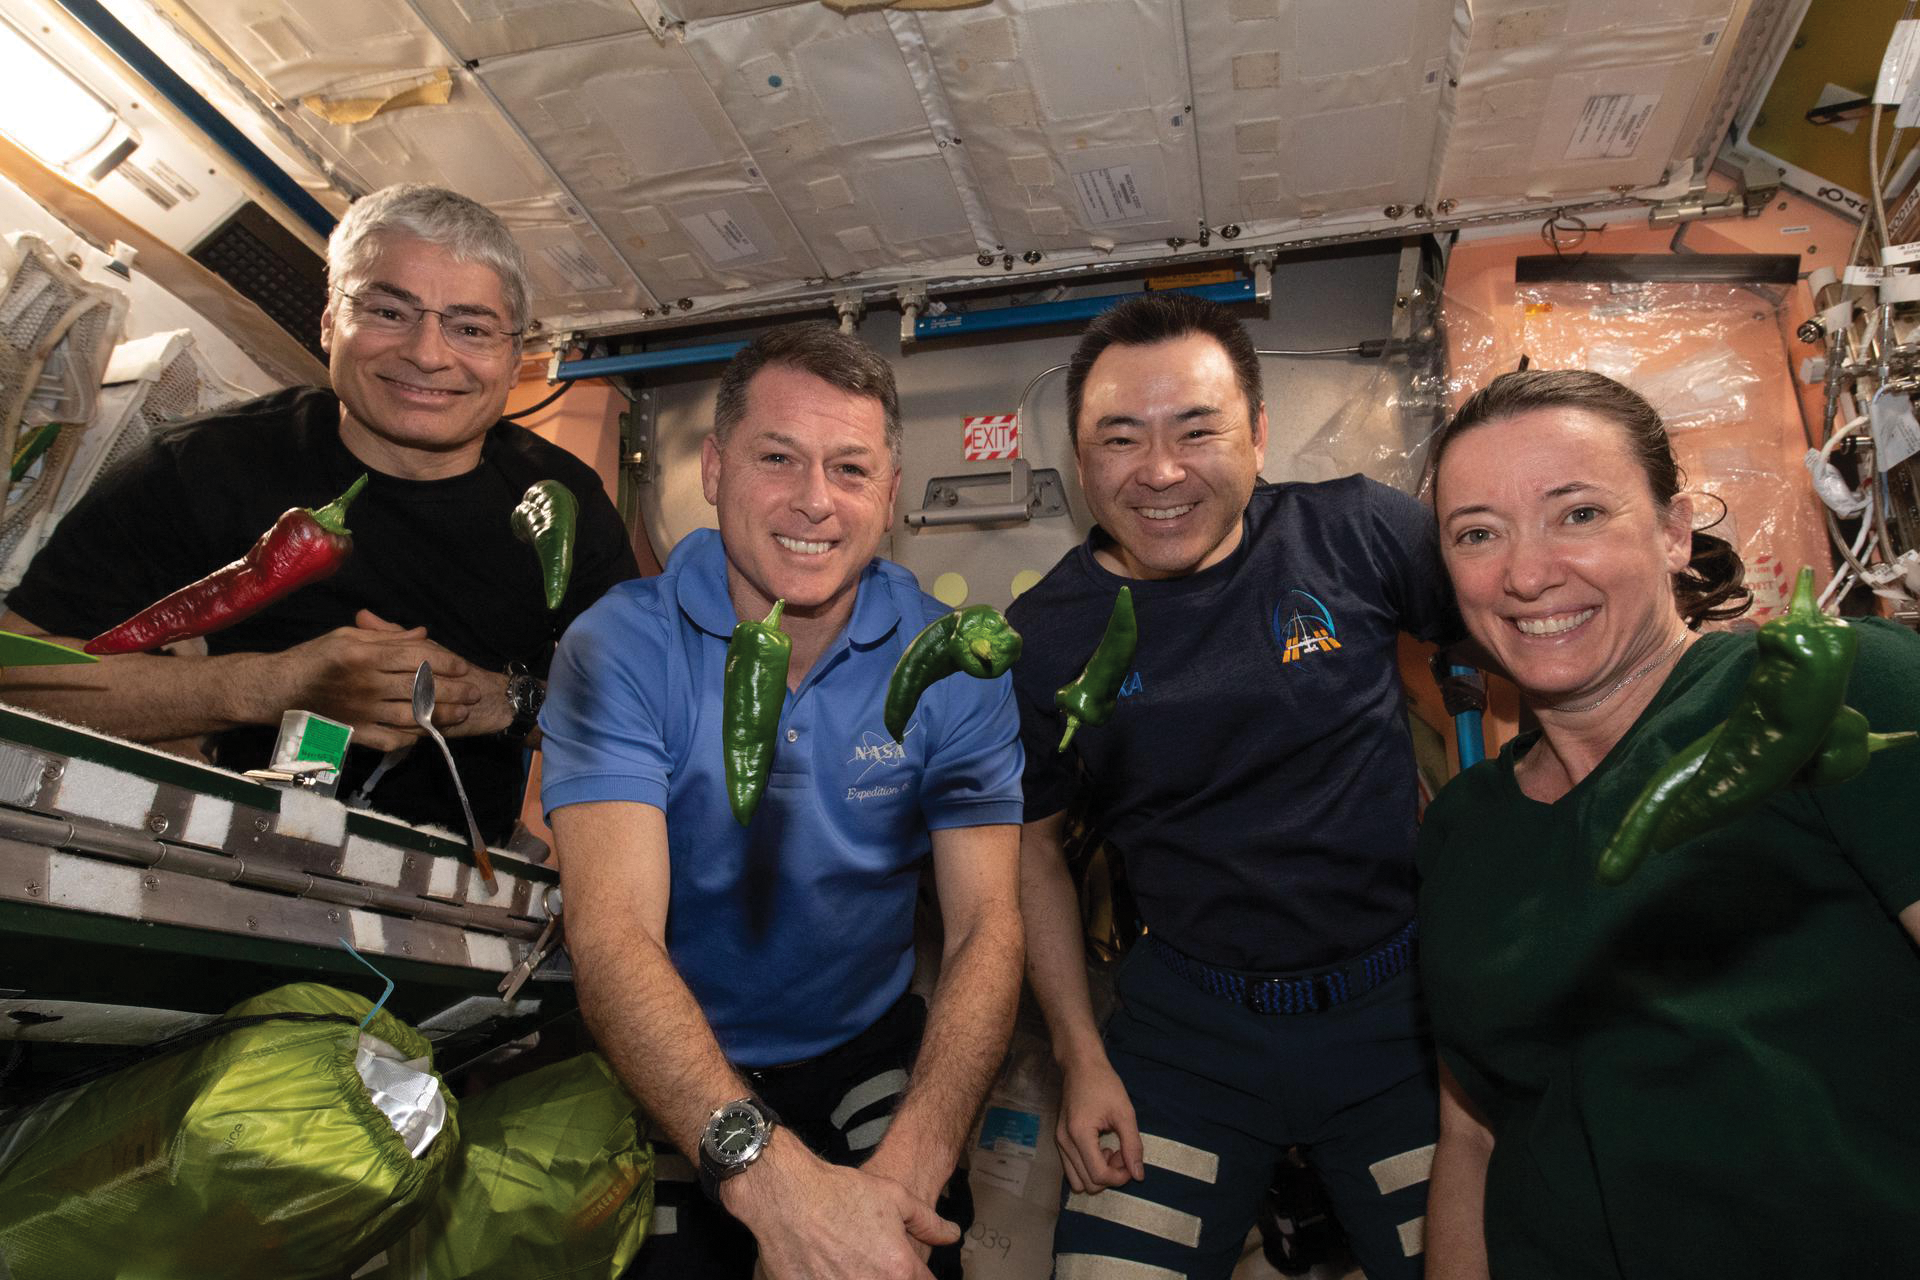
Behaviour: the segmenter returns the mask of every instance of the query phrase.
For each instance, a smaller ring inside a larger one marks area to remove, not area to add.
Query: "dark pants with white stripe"
[[[800,1063],[745,1072],[756,1093],[775,1111],[784,1127],[826,1161],[845,1166],[859,1166],[873,1153],[900,1103],[925,1026],[926,1006],[920,996],[906,995],[864,1033],[832,1051]],[[628,1280],[749,1280],[757,1257],[756,1244],[749,1230],[703,1194],[692,1165],[656,1136],[656,1204],[653,1233],[623,1276]],[[965,1231],[972,1223],[972,1199],[963,1169],[951,1178],[935,1210]],[[958,1244],[934,1250],[928,1266],[939,1280],[960,1280],[960,1250]]]
[[[1055,1236],[1057,1279],[1197,1280],[1229,1277],[1287,1148],[1301,1146],[1319,1174],[1357,1261],[1372,1280],[1419,1280],[1427,1183],[1438,1125],[1434,1061],[1415,971],[1409,970],[1346,1003],[1311,1014],[1264,1014],[1198,989],[1144,943],[1131,949],[1116,978],[1117,1008],[1106,1030],[1107,1054],[1133,1101],[1145,1149],[1146,1179],[1089,1195],[1067,1195]]]

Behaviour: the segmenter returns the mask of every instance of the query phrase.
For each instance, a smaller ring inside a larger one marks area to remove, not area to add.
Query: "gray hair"
[[[457,260],[488,266],[498,275],[508,309],[508,322],[517,333],[526,330],[531,305],[524,254],[502,221],[491,210],[454,191],[419,183],[402,183],[385,187],[355,201],[329,237],[327,257],[329,285],[339,287],[367,268],[380,249],[375,238],[384,234],[407,235],[441,247]]]
[[[886,442],[896,469],[901,463],[903,432],[895,379],[890,364],[869,346],[827,324],[804,321],[786,324],[762,333],[729,361],[721,376],[714,412],[715,443],[724,446],[729,431],[746,416],[748,385],[756,375],[767,367],[789,367],[811,375],[845,392],[877,401],[883,410]]]

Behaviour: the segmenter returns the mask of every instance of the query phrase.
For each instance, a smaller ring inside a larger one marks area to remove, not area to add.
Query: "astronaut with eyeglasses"
[[[369,482],[345,513],[355,550],[338,572],[179,653],[127,654],[91,666],[7,670],[0,698],[113,734],[194,754],[239,771],[267,764],[284,710],[308,709],[354,728],[339,794],[352,795],[391,753],[369,802],[393,817],[458,827],[460,815],[436,752],[401,752],[423,734],[411,715],[410,688],[421,661],[433,665],[438,726],[450,740],[483,836],[503,843],[522,805],[522,749],[533,739],[547,661],[563,628],[611,585],[639,573],[627,534],[595,471],[568,453],[500,417],[516,377],[530,302],[522,253],[494,213],[449,190],[403,183],[356,201],[328,242],[329,300],[320,325],[332,386],[291,388],[161,431],[96,485],[61,522],[8,600],[0,628],[83,641],[243,554],[285,509],[327,505],[364,473]],[[547,611],[537,558],[511,531],[508,515],[533,482],[561,481],[581,504],[572,580],[559,609]]]

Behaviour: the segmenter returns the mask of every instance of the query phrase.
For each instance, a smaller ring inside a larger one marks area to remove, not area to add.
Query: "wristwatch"
[[[524,664],[513,662],[506,666],[506,697],[514,716],[502,734],[515,741],[523,741],[534,728],[546,694],[545,686],[529,673]]]
[[[764,1153],[778,1120],[770,1107],[752,1095],[722,1105],[712,1112],[699,1143],[699,1171],[701,1186],[710,1199],[719,1202],[719,1184],[743,1172]]]

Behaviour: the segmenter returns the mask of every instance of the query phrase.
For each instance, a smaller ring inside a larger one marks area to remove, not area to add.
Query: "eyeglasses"
[[[371,334],[396,337],[412,334],[425,315],[435,316],[446,344],[456,350],[473,356],[497,356],[523,331],[504,329],[497,320],[484,314],[451,314],[378,292],[356,295],[335,286],[334,291],[347,298],[355,326]]]

